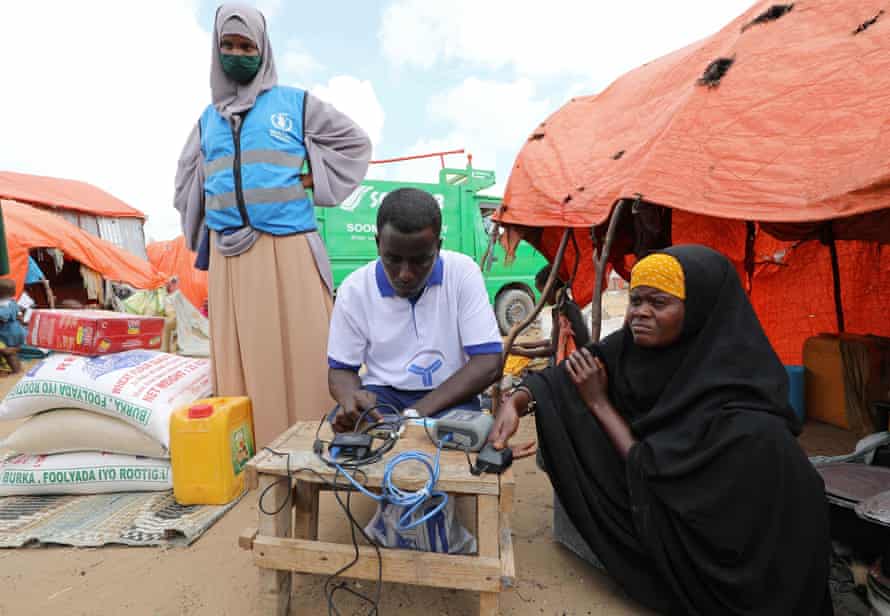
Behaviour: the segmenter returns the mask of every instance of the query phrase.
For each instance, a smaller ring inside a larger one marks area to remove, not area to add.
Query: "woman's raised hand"
[[[591,410],[607,400],[608,380],[606,368],[600,360],[592,355],[587,348],[583,348],[571,354],[565,361],[565,367],[572,381],[575,385],[582,399]]]

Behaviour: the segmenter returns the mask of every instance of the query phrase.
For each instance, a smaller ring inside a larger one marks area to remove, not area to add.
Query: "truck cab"
[[[501,202],[499,198],[477,194],[495,184],[494,171],[473,169],[469,164],[465,169],[444,168],[439,171],[438,183],[426,183],[380,180],[365,180],[344,202],[333,208],[315,208],[319,232],[325,243],[331,263],[335,288],[353,271],[378,257],[375,238],[377,209],[387,193],[399,188],[411,187],[430,192],[438,202],[442,211],[443,248],[468,255],[480,264],[489,243],[490,218]],[[532,312],[537,295],[534,285],[535,274],[548,263],[531,245],[521,242],[517,249],[515,258],[508,264],[500,244],[495,244],[489,267],[482,269],[490,301],[494,307],[499,326],[503,334]]]

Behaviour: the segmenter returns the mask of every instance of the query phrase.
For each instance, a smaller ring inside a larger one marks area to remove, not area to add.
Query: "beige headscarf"
[[[234,3],[221,5],[217,11],[213,36],[210,81],[213,105],[224,118],[228,119],[234,114],[250,110],[259,95],[277,85],[278,80],[271,46],[267,36],[265,19],[261,12],[251,7]],[[220,58],[220,41],[223,35],[236,34],[250,39],[256,44],[262,57],[262,63],[256,77],[249,83],[242,85],[228,77],[223,70]]]

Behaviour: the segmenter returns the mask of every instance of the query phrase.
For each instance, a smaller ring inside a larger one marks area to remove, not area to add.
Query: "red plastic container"
[[[100,355],[135,349],[160,349],[164,325],[163,317],[149,317],[99,310],[35,310],[30,319],[27,343],[33,346],[64,352],[86,355]]]

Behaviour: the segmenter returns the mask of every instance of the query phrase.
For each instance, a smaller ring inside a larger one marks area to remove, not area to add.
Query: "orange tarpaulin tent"
[[[51,212],[13,201],[2,199],[1,203],[10,261],[10,277],[15,280],[18,294],[22,292],[28,268],[29,250],[36,248],[55,248],[61,250],[66,256],[97,272],[105,279],[126,283],[139,289],[154,289],[165,284],[165,277],[147,261],[133,255],[104,240],[91,235]]]
[[[196,255],[186,247],[184,237],[180,236],[173,240],[155,242],[148,245],[147,250],[149,260],[155,268],[171,276],[176,275],[179,281],[179,290],[194,306],[200,308],[208,297],[208,275],[206,271],[197,270],[194,266]]]
[[[135,218],[145,219],[145,214],[102,190],[85,182],[42,176],[0,171],[0,198],[82,212],[96,216]]]
[[[670,243],[705,243],[732,258],[750,291],[752,301],[777,351],[786,363],[800,363],[803,341],[811,335],[839,330],[842,322],[848,332],[890,335],[890,321],[884,317],[890,295],[890,133],[886,110],[890,107],[890,17],[880,0],[814,0],[782,6],[761,2],[714,35],[627,73],[598,95],[574,98],[535,129],[517,157],[497,219],[508,228],[507,241],[512,244],[522,235],[552,260],[564,229],[574,228],[580,256],[568,249],[561,274],[567,278],[579,258],[573,291],[580,303],[591,301],[593,282],[591,227],[597,227],[599,240],[616,204],[627,201],[660,210]],[[641,225],[635,214],[622,214],[610,262],[625,275]],[[837,276],[833,275],[832,252],[836,255]]]

